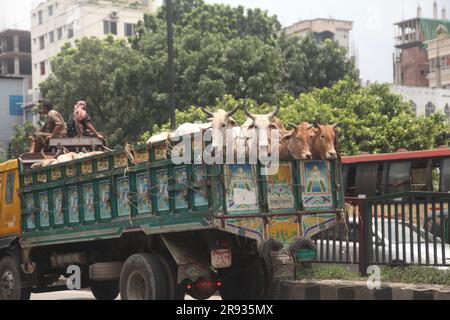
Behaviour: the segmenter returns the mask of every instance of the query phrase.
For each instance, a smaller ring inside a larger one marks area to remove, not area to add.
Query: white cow
[[[222,109],[220,109],[215,112],[211,112],[206,109],[202,107],[202,111],[210,117],[209,119],[212,124],[212,134],[211,153],[221,153],[227,147],[234,146],[234,139],[233,129],[238,127],[237,123],[231,116],[240,108],[237,105],[232,111],[228,112]]]
[[[242,127],[243,130],[247,139],[248,151],[250,155],[257,156],[261,152],[266,155],[271,155],[272,147],[272,143],[277,143],[278,145],[282,138],[279,127],[273,122],[274,119],[281,109],[278,105],[274,112],[262,115],[256,114],[252,114],[248,109],[247,103],[244,108],[248,118]],[[274,139],[277,141],[272,141]]]

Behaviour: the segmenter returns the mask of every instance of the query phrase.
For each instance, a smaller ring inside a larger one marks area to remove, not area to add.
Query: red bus
[[[440,149],[423,151],[403,152],[399,152],[388,154],[367,154],[342,158],[344,188],[346,197],[352,197],[385,195],[408,191],[437,192],[450,192],[450,148],[442,148]]]

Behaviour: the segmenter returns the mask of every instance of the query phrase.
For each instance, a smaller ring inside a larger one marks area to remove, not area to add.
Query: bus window
[[[342,172],[343,178],[344,188],[346,195],[351,197],[356,196],[355,191],[355,167],[353,166],[343,166],[343,170]]]
[[[440,183],[440,192],[450,192],[450,159],[445,159],[442,161],[442,165],[440,169],[441,176]]]
[[[374,164],[361,164],[357,166],[356,176],[355,181],[355,187],[356,195],[374,196],[377,194],[378,182],[378,176],[379,164],[378,163]]]
[[[394,162],[390,163],[387,187],[387,193],[389,194],[393,193],[397,193],[410,190],[411,163],[412,162]]]
[[[412,190],[414,191],[432,191],[430,190],[429,190],[428,179],[429,168],[428,165],[428,160],[418,160],[413,163],[413,167],[411,170],[411,180]]]

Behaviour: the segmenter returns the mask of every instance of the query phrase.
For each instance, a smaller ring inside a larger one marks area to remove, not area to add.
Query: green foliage
[[[397,268],[387,267],[382,269],[382,281],[405,283],[418,284],[450,285],[450,270],[441,270],[434,268],[419,266],[410,266],[403,268]]]
[[[282,89],[287,93],[297,96],[301,93],[307,92],[317,88],[328,87],[347,76],[355,80],[359,78],[359,73],[355,66],[354,58],[348,59],[346,49],[339,46],[337,42],[327,40],[322,44],[318,44],[311,34],[303,37],[290,36],[288,37],[284,32],[278,40],[278,46],[282,52],[284,64],[283,69]]]
[[[313,266],[310,268],[297,268],[297,279],[318,280],[361,280],[361,277],[356,273],[352,272],[349,268],[342,266],[334,265],[329,266]]]
[[[14,128],[15,133],[14,134],[11,141],[11,151],[10,158],[16,158],[30,149],[30,142],[29,137],[37,130],[31,122],[27,121],[24,125],[15,125]]]
[[[430,149],[447,143],[450,131],[448,118],[440,112],[428,117],[417,117],[413,112],[410,104],[404,101],[401,96],[391,92],[388,85],[375,84],[365,87],[348,77],[330,88],[315,89],[309,93],[301,94],[298,98],[288,95],[283,96],[280,101],[281,109],[279,116],[284,123],[299,123],[304,121],[312,123],[316,121],[326,124],[340,123],[338,131],[341,153],[345,155],[354,155],[363,152],[375,153],[394,152],[401,148],[412,150]],[[216,100],[215,107],[208,107],[212,109],[222,108],[228,111],[238,104],[243,106],[243,100],[236,100],[230,96],[226,96],[222,99]],[[184,122],[192,122],[198,119],[199,109],[191,108],[185,111],[177,113],[177,121]],[[257,113],[269,113],[274,107],[266,103],[258,105],[255,101],[250,101],[250,111]],[[241,125],[245,122],[246,116],[241,110],[233,116]],[[154,126],[154,133],[162,132],[167,126],[163,127]]]
[[[436,268],[420,266],[409,266],[407,267],[384,267],[381,271],[381,277],[383,282],[387,282],[411,284],[447,285],[450,285],[450,270],[440,270]],[[366,280],[366,278],[362,277],[357,273],[352,271],[347,267],[338,265],[322,266],[313,266],[310,268],[297,268],[297,279],[318,280]]]
[[[353,79],[357,79],[353,61],[346,58],[345,51],[330,41],[320,46],[308,36],[302,40],[280,36],[280,24],[276,16],[270,16],[266,11],[218,4],[207,4],[201,0],[175,0],[174,5],[174,36],[176,81],[175,86],[177,108],[183,112],[191,106],[214,105],[226,95],[231,95],[237,99],[249,98],[260,104],[275,104],[283,94],[296,95],[301,92],[333,84],[347,75]],[[73,47],[66,45],[57,57],[51,61],[53,74],[40,87],[45,97],[51,100],[67,119],[76,101],[86,100],[94,125],[105,134],[110,145],[136,141],[145,132],[151,131],[154,126],[166,123],[169,119],[168,101],[167,46],[165,8],[163,4],[156,15],[145,15],[143,21],[138,24],[136,36],[130,39],[130,44],[110,38],[103,41],[94,38],[78,40]]]

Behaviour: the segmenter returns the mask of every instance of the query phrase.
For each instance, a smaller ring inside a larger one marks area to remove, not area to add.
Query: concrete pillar
[[[14,74],[16,75],[20,75],[20,61],[19,57],[16,56],[14,59]]]
[[[420,18],[422,17],[422,9],[419,5],[417,8],[417,17]]]
[[[17,53],[20,51],[19,40],[19,35],[17,34],[16,33],[13,37],[13,48],[14,52],[18,52]]]

